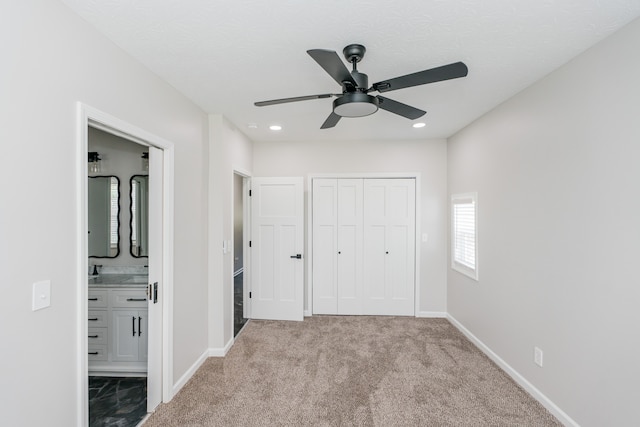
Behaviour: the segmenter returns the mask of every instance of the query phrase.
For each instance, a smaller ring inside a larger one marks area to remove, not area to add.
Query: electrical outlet
[[[536,347],[534,347],[534,363],[541,367],[543,367],[543,352],[540,348]]]

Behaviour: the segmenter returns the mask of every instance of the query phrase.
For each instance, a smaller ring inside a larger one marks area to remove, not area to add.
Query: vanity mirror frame
[[[136,209],[135,202],[140,200],[138,196],[134,201],[134,186],[133,182],[137,178],[145,177],[147,181],[147,193],[148,191],[148,180],[149,178],[147,174],[133,174],[129,180],[130,188],[129,196],[130,200],[130,207],[129,211],[130,215],[130,230],[129,247],[131,256],[135,258],[148,258],[148,222],[146,232],[141,236],[137,236],[137,240],[143,239],[147,241],[142,245],[134,245],[134,230],[137,230],[137,223],[135,222],[136,216]],[[147,195],[146,204],[145,208],[147,212],[142,214],[148,219],[148,192]],[[141,253],[135,249],[142,247],[143,251],[146,245],[146,253],[140,254]]]
[[[112,175],[92,175],[88,176],[88,180],[99,178],[108,178],[115,179],[117,184],[117,201],[116,230],[116,235],[117,239],[116,244],[114,249],[111,246],[110,236],[109,239],[109,244],[110,248],[109,251],[113,251],[115,248],[115,254],[111,255],[92,255],[90,252],[91,245],[88,245],[89,254],[87,258],[108,258],[112,259],[118,257],[120,253],[121,236],[120,235],[121,223],[120,219],[121,209],[121,183],[119,177]],[[88,192],[89,190],[89,180],[87,183]],[[92,214],[88,212],[88,217]],[[110,229],[109,236],[112,234]],[[91,222],[88,218],[89,224]],[[111,215],[109,213],[109,218]]]

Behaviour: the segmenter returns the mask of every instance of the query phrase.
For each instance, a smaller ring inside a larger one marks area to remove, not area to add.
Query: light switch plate
[[[428,241],[428,235],[427,233],[423,233],[422,236],[422,242],[425,243]]]
[[[50,280],[46,280],[33,283],[32,311],[36,311],[50,306],[51,300],[51,285]]]

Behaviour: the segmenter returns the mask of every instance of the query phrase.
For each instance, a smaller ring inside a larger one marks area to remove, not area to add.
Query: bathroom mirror
[[[130,198],[131,202],[130,206],[131,222],[130,247],[130,252],[133,257],[148,257],[148,175],[133,175],[130,181],[131,189]]]
[[[118,256],[119,252],[119,224],[120,186],[119,179],[115,176],[90,176],[88,180],[88,241],[89,257],[98,258],[114,258]]]

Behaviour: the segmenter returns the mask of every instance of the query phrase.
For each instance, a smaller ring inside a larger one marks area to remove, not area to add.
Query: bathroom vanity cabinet
[[[88,294],[88,344],[89,374],[94,375],[109,375],[114,376],[145,375],[147,371],[147,359],[148,327],[146,285],[111,286],[101,285],[94,287],[90,286]]]

